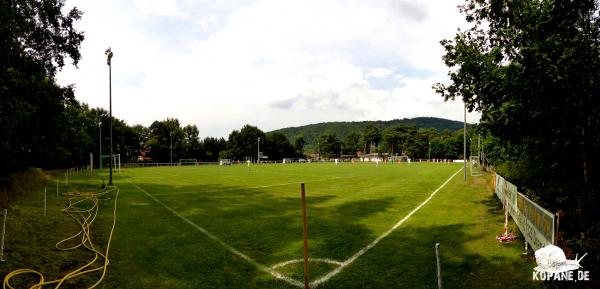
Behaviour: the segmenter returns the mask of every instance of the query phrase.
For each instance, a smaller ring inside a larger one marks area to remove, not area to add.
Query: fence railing
[[[556,222],[555,215],[534,202],[518,191],[516,186],[509,182],[500,175],[496,174],[495,179],[495,193],[500,200],[505,206],[528,244],[535,250],[543,247],[549,244],[555,244],[556,240]]]

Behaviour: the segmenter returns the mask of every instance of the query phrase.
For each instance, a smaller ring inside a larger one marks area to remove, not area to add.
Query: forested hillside
[[[379,129],[383,131],[387,128],[401,124],[409,126],[413,125],[417,128],[435,128],[439,133],[445,130],[454,131],[464,128],[462,122],[440,118],[430,117],[419,117],[410,119],[408,118],[385,121],[374,121],[342,122],[332,122],[312,124],[303,126],[284,128],[272,131],[282,133],[288,137],[288,139],[293,140],[299,137],[303,137],[307,144],[312,143],[319,136],[323,134],[334,134],[343,139],[352,133],[362,133],[369,124],[372,124]]]

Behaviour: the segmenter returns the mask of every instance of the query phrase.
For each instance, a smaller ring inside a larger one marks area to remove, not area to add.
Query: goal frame
[[[183,159],[179,159],[178,166],[187,165],[196,165],[198,164],[198,160],[194,158],[187,158]]]
[[[472,177],[481,176],[483,175],[483,172],[481,168],[481,164],[479,162],[479,156],[478,156],[474,155],[476,156],[471,156],[469,157],[469,161],[470,173]]]
[[[100,158],[100,166],[102,169],[103,159],[109,158],[113,165],[113,169],[117,170],[119,173],[121,170],[121,161],[120,154],[114,154],[113,154],[111,159],[110,156],[111,155],[101,155]]]

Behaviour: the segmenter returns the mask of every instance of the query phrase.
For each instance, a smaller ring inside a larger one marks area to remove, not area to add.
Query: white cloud
[[[367,72],[367,77],[373,78],[377,78],[381,79],[386,78],[390,76],[394,73],[394,71],[386,68],[378,67],[380,68],[369,69]]]
[[[187,13],[183,12],[177,4],[175,0],[136,0],[135,2],[138,7],[139,11],[144,15],[154,14],[161,16],[171,16],[182,17],[187,18]]]
[[[108,107],[107,69],[103,51],[108,45],[113,47],[113,113],[129,123],[149,124],[154,120],[177,116],[183,124],[197,124],[202,135],[224,136],[246,123],[257,125],[264,130],[327,121],[386,119],[420,116],[435,116],[462,120],[462,106],[458,103],[446,103],[430,88],[434,82],[447,82],[446,69],[441,60],[442,50],[438,40],[452,37],[462,20],[453,1],[287,1],[271,0],[247,2],[188,1],[126,2],[113,0],[105,2],[87,1],[76,4],[85,14],[78,26],[86,33],[79,70],[67,68],[58,76],[61,83],[76,83],[76,98],[93,106]],[[469,121],[479,118],[474,114]]]
[[[213,14],[211,14],[207,16],[199,19],[195,21],[195,22],[197,26],[197,30],[202,31],[209,31],[215,28],[218,24],[217,17]]]

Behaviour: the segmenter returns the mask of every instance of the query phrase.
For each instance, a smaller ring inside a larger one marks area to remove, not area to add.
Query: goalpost
[[[483,170],[482,172],[481,166],[479,162],[479,157],[477,156],[470,156],[469,160],[470,166],[471,176],[479,176],[483,175]]]
[[[121,171],[121,161],[120,154],[113,154],[111,159],[109,155],[101,155],[100,160],[100,168],[102,168],[103,160],[104,159],[110,158],[112,162],[113,168],[119,172]]]
[[[179,164],[178,164],[179,166],[186,165],[197,165],[197,159],[179,159]]]

